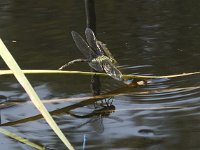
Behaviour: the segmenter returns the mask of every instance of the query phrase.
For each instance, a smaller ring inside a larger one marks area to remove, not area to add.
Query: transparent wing
[[[102,49],[100,50],[104,52],[104,56],[105,55],[111,59],[113,64],[116,64],[117,62],[109,50],[106,46],[107,45],[100,41],[97,41],[97,45],[99,49]]]
[[[102,61],[102,65],[104,70],[108,75],[117,80],[122,81],[123,81],[122,74],[120,71],[121,70],[118,70],[116,66],[113,64],[112,63],[109,58],[107,59],[103,59]]]
[[[119,122],[123,122],[125,120],[118,118],[120,117],[113,116],[110,116],[106,117],[106,118],[114,120]]]
[[[100,48],[99,50],[99,47],[97,45],[97,40],[94,33],[90,28],[86,28],[85,33],[87,42],[92,49],[94,50],[97,55],[102,55],[104,54],[103,50],[102,52]]]
[[[86,58],[90,60],[97,57],[97,55],[88,45],[85,41],[77,32],[73,31],[71,32],[74,42],[75,40],[75,43],[79,50],[83,53]]]
[[[100,134],[101,132],[102,134],[104,130],[103,119],[101,116],[93,116],[92,118],[81,124],[72,128],[77,129],[87,125],[90,124],[91,126],[94,130],[96,132]]]
[[[91,126],[93,127],[94,131],[95,131],[99,134],[103,133],[104,131],[103,117],[99,116],[94,116],[92,121],[91,122]]]

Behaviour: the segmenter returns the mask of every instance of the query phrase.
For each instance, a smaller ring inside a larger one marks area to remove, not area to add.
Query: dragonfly
[[[119,81],[123,81],[124,80],[121,72],[116,66],[117,62],[114,58],[109,50],[104,43],[98,40],[97,39],[94,33],[90,28],[86,28],[85,32],[86,40],[86,42],[81,36],[81,35],[74,31],[71,32],[72,36],[73,39],[77,47],[82,53],[86,58],[87,59],[76,59],[69,62],[58,69],[61,70],[62,70],[71,65],[78,62],[87,62],[91,68],[98,72],[104,72],[114,79]]]
[[[113,116],[109,116],[112,115],[110,114],[115,112],[115,107],[112,103],[109,102],[104,105],[105,104],[103,104],[99,106],[101,108],[95,108],[95,110],[89,113],[84,115],[80,115],[74,112],[68,112],[68,114],[76,118],[83,119],[90,119],[85,122],[77,126],[73,127],[74,128],[80,128],[86,125],[91,124],[92,128],[93,127],[95,131],[96,132],[100,134],[104,132],[104,118],[110,119],[120,122],[124,121],[118,117]]]

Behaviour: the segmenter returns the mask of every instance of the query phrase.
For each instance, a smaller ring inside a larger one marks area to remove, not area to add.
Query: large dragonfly
[[[61,70],[62,70],[68,66],[77,62],[88,62],[89,66],[98,72],[103,72],[105,71],[108,75],[117,80],[122,81],[123,81],[122,74],[117,68],[116,65],[117,62],[112,55],[104,43],[96,39],[94,32],[89,28],[86,28],[85,32],[86,38],[86,42],[77,32],[73,31],[71,32],[73,39],[74,40],[76,45],[86,58],[87,59],[76,59],[72,61],[71,61],[59,68]]]

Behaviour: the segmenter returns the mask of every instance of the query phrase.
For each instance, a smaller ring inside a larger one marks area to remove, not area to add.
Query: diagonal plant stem
[[[1,128],[0,129],[0,133],[4,134],[5,135],[18,141],[26,144],[39,150],[45,150],[45,148],[28,140],[21,137],[5,129]]]
[[[65,136],[57,125],[56,123],[51,116],[41,101],[31,85],[18,65],[8,50],[0,38],[0,54],[1,56],[4,60],[8,66],[11,70],[18,81],[22,86],[29,96],[31,100],[32,100],[34,104],[41,113],[50,126],[58,136],[61,140],[68,148],[72,150],[74,149]]]

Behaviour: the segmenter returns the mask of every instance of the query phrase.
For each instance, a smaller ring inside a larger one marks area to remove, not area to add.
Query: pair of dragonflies
[[[92,68],[98,72],[103,72],[105,71],[108,75],[117,80],[122,81],[124,80],[122,74],[118,68],[116,66],[117,61],[114,58],[104,43],[96,39],[94,32],[89,28],[86,28],[85,32],[86,38],[86,42],[77,32],[73,31],[71,32],[73,39],[75,43],[78,48],[83,54],[86,58],[87,59],[76,59],[72,61],[71,61],[59,68],[59,70],[62,70],[68,66],[77,62],[87,62],[91,68]]]

